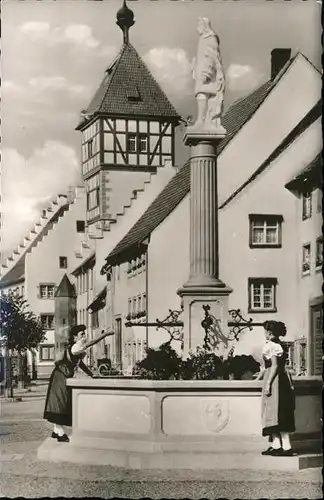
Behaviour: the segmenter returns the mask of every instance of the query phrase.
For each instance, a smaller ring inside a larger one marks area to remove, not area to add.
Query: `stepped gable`
[[[83,260],[71,273],[72,274],[75,276],[76,276],[80,273],[83,268],[88,268],[90,265],[95,264],[96,260],[96,253],[93,251],[90,255]]]
[[[37,234],[23,254],[8,272],[4,275],[0,281],[0,288],[16,283],[24,279],[25,269],[25,255],[29,252],[46,236],[53,226],[58,220],[69,208],[69,203],[61,205],[58,209],[48,221],[41,231]]]
[[[89,119],[84,120],[78,125],[77,130],[81,128],[96,115],[104,114],[115,115],[124,115],[126,116],[167,118],[179,121],[181,118],[144,63],[133,46],[129,43],[125,43],[117,57],[106,71],[105,77],[95,94],[87,109],[84,113]]]
[[[153,202],[142,216],[124,237],[109,254],[106,259],[106,263],[102,268],[103,273],[108,265],[113,265],[125,261],[125,256],[148,237],[155,228],[164,221],[167,217],[190,191],[190,161],[188,161],[172,179],[160,194]],[[261,86],[247,97],[234,102],[223,117],[222,123],[227,130],[227,136],[220,144],[218,151],[220,153],[257,110],[276,85],[281,77],[285,73],[297,56],[288,62],[275,80],[267,82]],[[292,141],[307,129],[320,115],[321,102],[319,102],[313,108],[283,141],[257,170],[255,174],[236,191],[228,199],[220,208],[224,206],[236,196],[241,190],[267,167],[286,148],[290,145]]]
[[[57,288],[55,293],[55,297],[69,297],[73,298],[77,297],[74,285],[71,283],[67,275],[65,273],[60,283]]]
[[[25,255],[23,255],[9,271],[4,275],[0,281],[0,288],[10,285],[12,285],[20,283],[20,282],[24,281],[25,277]]]

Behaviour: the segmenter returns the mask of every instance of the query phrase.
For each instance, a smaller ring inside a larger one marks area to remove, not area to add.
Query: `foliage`
[[[252,379],[254,374],[259,370],[260,366],[258,362],[251,356],[242,355],[238,356],[230,356],[225,360],[208,349],[198,346],[195,351],[190,353],[187,359],[183,360],[170,345],[170,341],[161,345],[158,349],[148,348],[146,351],[146,357],[135,365],[133,369],[133,374],[143,379],[164,380],[176,379],[193,380],[215,380],[220,379],[227,380],[232,376],[235,380],[246,379]]]
[[[260,368],[260,364],[250,355],[239,355],[235,356],[230,356],[225,362],[229,374],[232,375],[235,380],[240,380],[243,378],[247,379],[248,378],[252,379],[254,374],[258,372]]]
[[[187,360],[183,361],[182,368],[182,379],[212,380],[227,378],[227,375],[224,371],[224,364],[222,358],[209,350],[202,347],[198,346],[195,352],[191,352]]]
[[[180,375],[182,363],[181,358],[171,346],[170,342],[166,342],[157,349],[151,348],[146,348],[146,357],[135,365],[132,373],[140,378],[158,380],[178,379]]]
[[[29,349],[35,348],[45,339],[45,332],[39,318],[34,313],[29,310],[29,306],[26,300],[21,296],[14,292],[10,292],[0,297],[0,323],[2,342],[9,349],[21,353]]]

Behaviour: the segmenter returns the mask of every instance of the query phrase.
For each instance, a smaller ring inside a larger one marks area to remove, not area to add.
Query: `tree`
[[[45,338],[45,332],[39,317],[29,310],[29,306],[26,300],[21,296],[13,292],[10,292],[6,295],[1,296],[0,301],[0,319],[1,335],[6,346],[10,350],[18,352],[20,354],[30,349],[36,348]]]
[[[8,294],[5,294],[0,297],[0,321],[1,343],[5,349],[7,354],[17,353],[19,357],[21,366],[22,354],[28,350],[36,348],[45,338],[45,333],[39,317],[29,310],[29,306],[26,300],[18,294],[10,291]]]

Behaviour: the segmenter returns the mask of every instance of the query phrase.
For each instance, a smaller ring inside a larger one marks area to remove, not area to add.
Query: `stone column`
[[[217,160],[217,148],[219,143],[225,136],[225,131],[219,133],[215,132],[191,130],[188,126],[184,140],[185,144],[191,146],[190,222],[190,270],[189,279],[177,293],[183,298],[184,312],[184,350],[185,356],[190,349],[194,349],[198,345],[202,345],[205,333],[201,325],[204,315],[203,305],[209,305],[211,314],[217,319],[222,332],[226,336],[228,317],[228,297],[232,290],[223,283],[219,276],[218,216]],[[225,346],[221,343],[220,350],[224,351]]]

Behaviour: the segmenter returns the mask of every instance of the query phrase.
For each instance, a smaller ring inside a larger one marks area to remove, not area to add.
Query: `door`
[[[116,361],[117,367],[118,369],[122,369],[122,319],[118,317],[115,321],[116,323],[115,342]]]
[[[311,306],[311,343],[310,347],[311,357],[311,375],[317,375],[321,376],[323,367],[323,344],[322,346],[323,338],[323,318],[322,303],[315,306]]]

